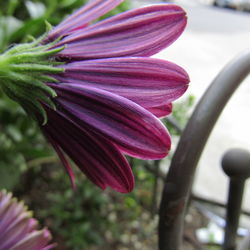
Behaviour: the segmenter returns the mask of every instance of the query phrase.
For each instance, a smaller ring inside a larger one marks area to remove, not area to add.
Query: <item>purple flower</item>
[[[61,37],[63,38],[52,47],[55,48],[66,45],[65,49],[55,55],[56,59],[67,63],[59,67],[65,69],[64,73],[52,75],[60,82],[47,84],[58,93],[55,99],[57,110],[55,111],[47,107],[48,123],[41,128],[57,152],[74,184],[74,177],[70,166],[64,155],[65,152],[95,184],[104,189],[108,186],[120,192],[130,192],[134,186],[134,178],[130,167],[123,154],[143,159],[161,159],[167,155],[171,144],[169,133],[157,117],[163,117],[171,112],[172,102],[183,94],[187,88],[189,81],[187,73],[180,67],[170,62],[147,57],[156,53],[176,40],[185,28],[186,22],[185,12],[179,6],[166,4],[146,7],[129,11],[91,25],[89,23],[113,8],[122,1],[96,0],[91,2],[77,11],[52,30],[44,41],[50,42]]]
[[[0,191],[0,250],[38,250],[48,250],[54,248],[56,244],[48,244],[51,240],[51,234],[47,229],[37,230],[38,226],[38,222],[30,216],[33,214],[29,211],[27,211],[27,207],[21,202],[19,202],[11,196],[13,195],[4,191]]]
[[[32,44],[24,44],[9,50],[0,59],[3,66],[2,79],[11,79],[2,83],[4,91],[11,97],[21,103],[27,112],[35,115],[39,121],[42,130],[58,154],[70,177],[73,186],[74,184],[74,175],[65,155],[69,156],[89,179],[104,190],[107,186],[124,193],[131,191],[134,186],[134,178],[130,167],[124,155],[145,159],[161,159],[167,155],[171,145],[171,141],[168,131],[158,118],[168,115],[172,109],[172,102],[178,98],[186,91],[189,81],[187,73],[180,67],[173,63],[164,60],[148,58],[175,41],[183,31],[186,25],[186,14],[183,9],[178,6],[170,4],[161,4],[128,11],[94,24],[89,24],[94,20],[118,5],[123,0],[93,0],[67,18],[60,24],[52,29],[47,36]]]

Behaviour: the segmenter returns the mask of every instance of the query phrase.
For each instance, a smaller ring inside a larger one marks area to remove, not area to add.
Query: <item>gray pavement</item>
[[[245,49],[250,49],[250,13],[237,12],[233,10],[216,8],[194,0],[180,0],[174,2],[181,5],[186,10],[188,17],[188,25],[186,30],[182,36],[173,44],[168,48],[158,54],[155,57],[164,59],[175,62],[185,68],[190,75],[191,80],[189,89],[185,96],[193,93],[198,101],[206,89],[216,75],[232,58]],[[224,111],[212,133],[200,161],[195,182],[194,189],[195,193],[204,197],[224,202],[226,199],[227,179],[221,169],[220,162],[222,154],[228,149],[234,147],[241,147],[250,150],[250,119],[249,115],[250,103],[250,78],[247,78],[240,88],[236,92]],[[244,202],[244,208],[250,209],[250,181],[248,181]],[[158,1],[144,1],[138,0],[134,2],[138,5],[151,3],[155,3]]]

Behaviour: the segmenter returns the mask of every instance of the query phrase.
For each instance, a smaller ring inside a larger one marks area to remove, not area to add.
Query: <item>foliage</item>
[[[189,96],[181,102],[177,102],[174,104],[172,116],[177,120],[179,125],[183,127],[185,126],[186,122],[187,122],[190,115],[191,108],[192,108],[194,104],[195,98],[193,95],[191,95]]]
[[[168,119],[164,119],[164,122],[167,127],[168,128],[171,135],[174,136],[174,135],[178,137],[180,136],[180,132],[179,129],[183,129],[184,128],[189,117],[193,106],[194,106],[195,98],[193,95],[190,95],[188,96],[180,102],[176,102],[173,106],[172,114],[170,115],[171,123]],[[178,129],[176,129],[175,125],[176,125],[180,128]]]
[[[21,107],[1,94],[0,99],[0,126],[1,130],[0,139],[0,173],[1,179],[0,184],[0,188],[6,188],[11,189],[15,185],[19,178],[21,173],[27,169],[27,163],[32,159],[43,157],[47,157],[52,154],[47,147],[41,134],[40,134],[36,125],[33,121],[28,119],[21,108]]]
[[[133,247],[133,239],[136,234],[138,244],[149,236],[155,229],[149,213],[152,197],[151,191],[154,178],[151,174],[145,171],[141,161],[137,160],[136,164],[135,172],[137,187],[132,193],[122,195],[108,189],[102,192],[96,187],[76,169],[77,181],[77,186],[76,190],[71,190],[68,178],[63,170],[55,159],[51,159],[51,161],[36,167],[30,168],[22,176],[19,183],[15,188],[14,193],[15,195],[24,199],[31,209],[35,211],[35,216],[46,225],[49,227],[53,234],[55,241],[58,242],[58,249],[70,249],[75,250],[86,249],[90,249],[95,246],[107,246],[107,249],[118,249],[122,246]],[[146,219],[148,221],[147,228],[142,225]]]
[[[30,36],[38,37],[39,35],[43,34],[46,30],[45,20],[54,25],[58,24],[62,19],[70,13],[72,13],[75,9],[79,8],[85,4],[88,0],[38,0],[34,1],[28,0],[0,0],[0,4],[1,8],[0,13],[0,52],[5,50],[11,44],[25,41]],[[106,15],[105,14],[105,18],[124,11],[129,9],[130,5],[128,0],[126,0],[116,8]]]

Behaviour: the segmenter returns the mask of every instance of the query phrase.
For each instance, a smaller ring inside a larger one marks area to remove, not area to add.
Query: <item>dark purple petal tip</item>
[[[85,173],[88,178],[98,186],[103,189],[104,189],[108,186],[119,192],[126,193],[131,191],[134,186],[134,178],[130,167],[126,159],[113,144],[102,136],[98,135],[74,122],[59,111],[47,110],[49,117],[49,123],[43,127],[46,135],[49,136],[49,140],[57,141],[60,146],[66,154],[70,156],[72,160],[76,163],[83,173]],[[55,124],[60,124],[60,127],[56,127]]]

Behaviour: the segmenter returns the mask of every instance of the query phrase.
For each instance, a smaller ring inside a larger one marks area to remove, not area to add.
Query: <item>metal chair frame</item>
[[[200,157],[209,136],[217,120],[228,101],[238,87],[250,72],[250,51],[246,51],[241,54],[230,62],[218,75],[211,84],[197,105],[182,134],[176,150],[173,157],[169,170],[164,183],[159,213],[159,225],[158,229],[159,235],[159,250],[181,250],[183,231],[183,224],[185,211],[192,186],[193,181],[196,168]]]

